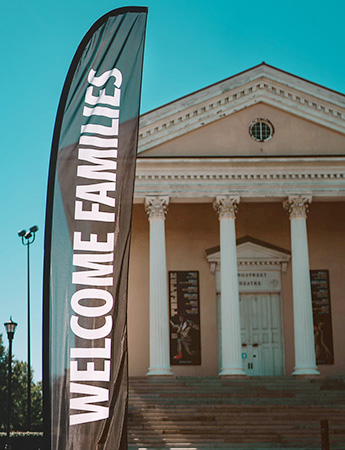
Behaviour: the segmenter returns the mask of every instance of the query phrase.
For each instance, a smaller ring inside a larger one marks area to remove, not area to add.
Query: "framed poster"
[[[170,361],[171,365],[201,365],[200,331],[200,309],[199,286],[199,271],[169,271],[169,305],[170,327]]]
[[[314,333],[316,357],[316,363],[320,365],[323,364],[334,364],[333,338],[332,335],[331,307],[329,280],[329,270],[311,270],[310,273],[311,283],[314,329]]]

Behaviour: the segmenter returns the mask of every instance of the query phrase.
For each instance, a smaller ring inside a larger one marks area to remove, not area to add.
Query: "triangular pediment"
[[[141,116],[139,138],[139,157],[255,156],[326,154],[342,154],[345,147],[345,96],[267,65],[263,63],[247,71],[215,84]],[[270,141],[262,143],[254,141],[249,135],[248,128],[251,122],[258,118],[268,119],[274,124],[275,134]]]
[[[249,236],[246,236],[237,240],[237,257],[238,265],[244,267],[249,267],[256,266],[261,268],[265,268],[269,267],[274,268],[280,268],[284,271],[291,256],[290,251],[281,248],[266,242],[258,240]],[[220,265],[221,260],[220,253],[220,246],[206,250],[206,256],[209,263],[215,267]]]

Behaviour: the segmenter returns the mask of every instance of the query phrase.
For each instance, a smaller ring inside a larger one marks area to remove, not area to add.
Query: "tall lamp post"
[[[30,246],[35,240],[35,234],[38,230],[38,226],[34,225],[28,230],[30,231],[22,230],[18,232],[19,237],[21,237],[23,245],[27,247],[27,335],[28,357],[28,363],[27,394],[27,418],[28,432],[31,428],[31,331],[30,308]]]
[[[8,381],[7,404],[7,449],[10,449],[10,432],[11,410],[12,403],[11,400],[11,390],[12,368],[12,343],[17,323],[13,322],[12,316],[9,321],[4,324],[6,328],[7,334],[9,341],[8,365]]]

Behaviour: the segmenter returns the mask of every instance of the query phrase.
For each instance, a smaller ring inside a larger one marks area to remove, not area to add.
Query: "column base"
[[[298,368],[295,367],[293,373],[292,371],[292,376],[319,376],[320,374],[320,373],[315,366],[314,368],[312,367]]]
[[[222,368],[220,372],[219,373],[219,377],[235,377],[233,376],[242,377],[247,377],[247,376],[243,370],[242,368]]]
[[[170,377],[174,376],[173,372],[169,369],[171,368],[149,368],[149,370],[146,376],[158,376],[156,377],[166,376]]]

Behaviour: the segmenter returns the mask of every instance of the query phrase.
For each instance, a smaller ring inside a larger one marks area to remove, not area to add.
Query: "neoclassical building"
[[[262,63],[255,67],[149,112],[141,116],[133,215],[129,286],[128,325],[129,335],[129,370],[131,376],[180,375],[206,376],[271,375],[345,375],[345,136],[345,95]]]

